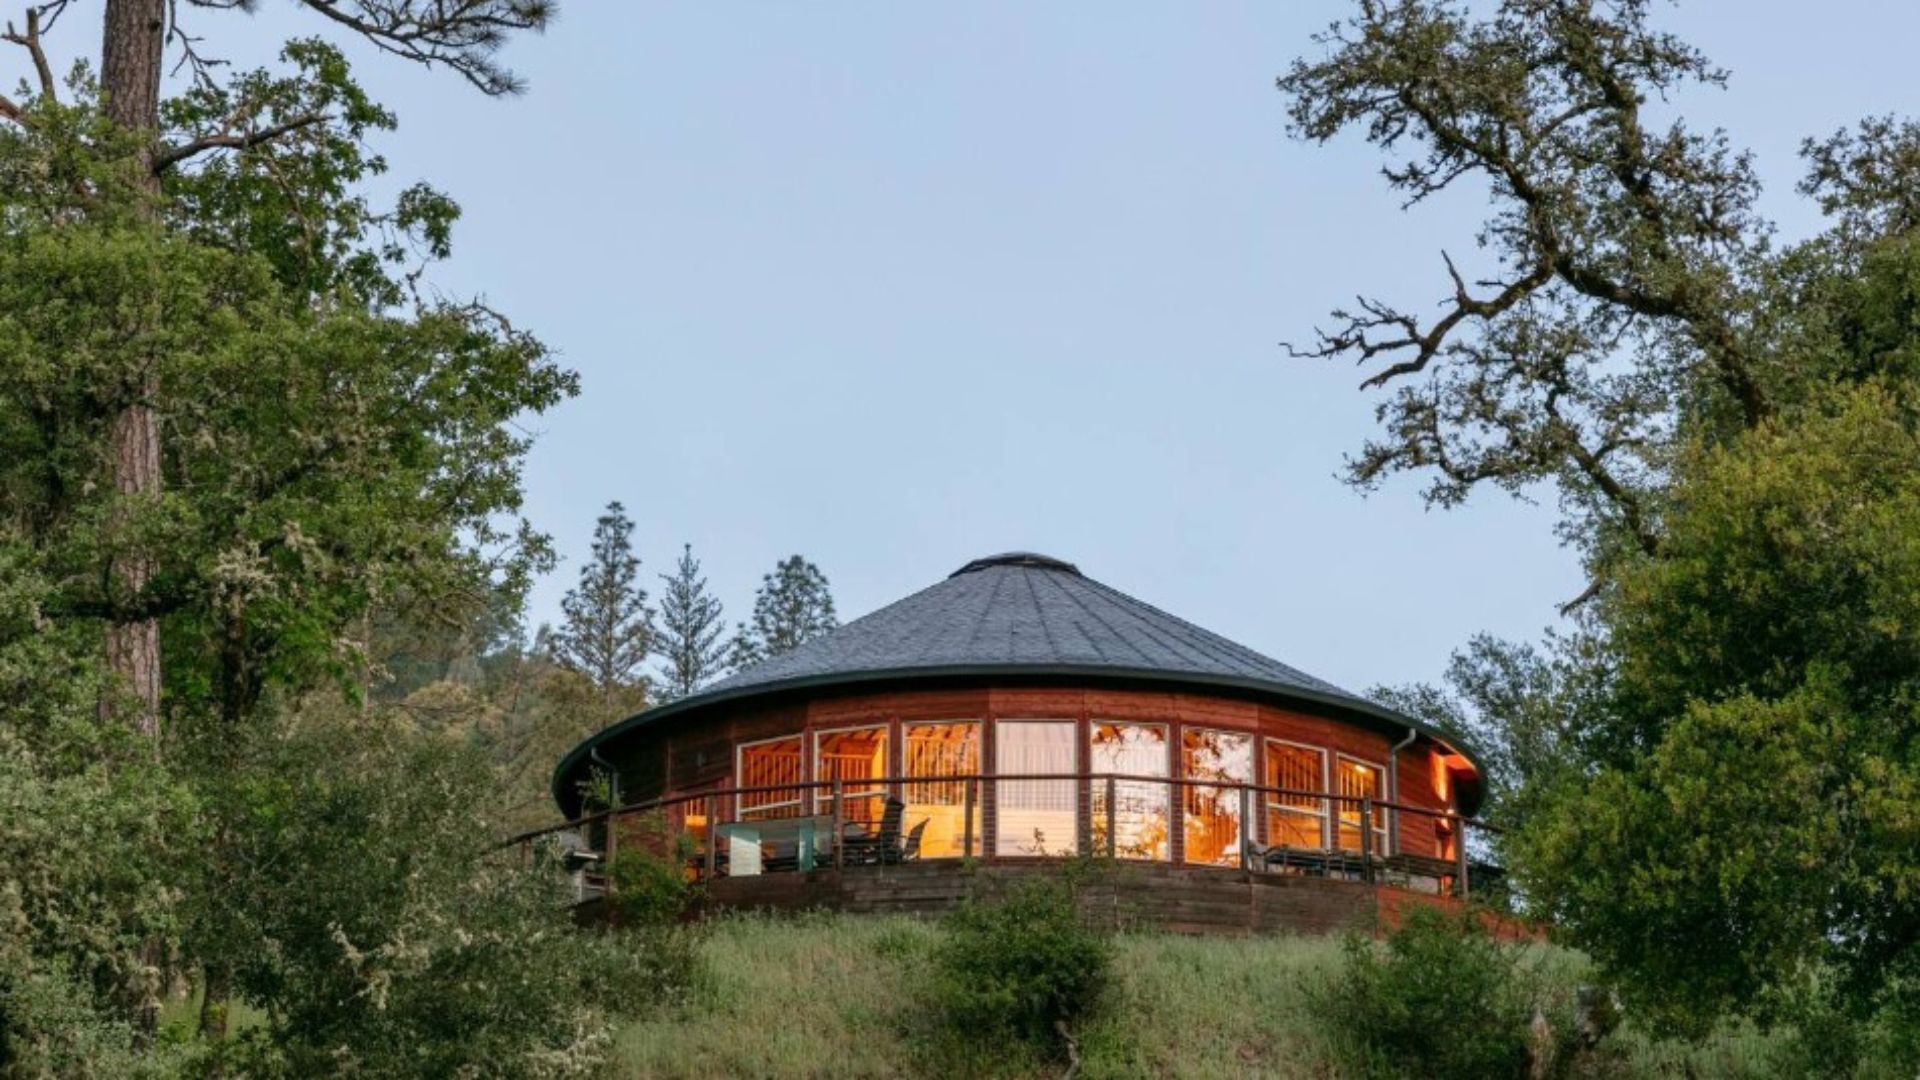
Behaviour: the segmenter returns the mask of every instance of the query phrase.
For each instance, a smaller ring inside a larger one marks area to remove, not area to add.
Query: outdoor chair
[[[909,831],[905,844],[900,853],[899,861],[904,862],[920,858],[923,837],[929,821],[922,820]]]
[[[897,863],[901,856],[901,832],[906,804],[897,797],[890,797],[886,800],[878,830],[869,834],[860,823],[848,823],[843,829],[842,843],[844,852],[843,858],[845,865],[868,865]]]

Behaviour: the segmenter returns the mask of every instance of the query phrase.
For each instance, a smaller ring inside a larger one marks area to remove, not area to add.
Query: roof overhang
[[[560,809],[570,818],[578,815],[578,783],[586,779],[594,751],[642,729],[691,718],[717,708],[811,692],[871,690],[886,684],[1074,683],[1227,693],[1275,704],[1314,707],[1339,719],[1358,722],[1389,734],[1404,736],[1410,732],[1465,760],[1474,772],[1471,780],[1456,780],[1460,810],[1468,815],[1476,812],[1485,795],[1484,772],[1476,753],[1458,739],[1419,720],[1358,697],[1223,675],[1097,665],[1002,664],[933,666],[836,673],[774,681],[692,695],[630,716],[583,740],[557,764],[550,789]]]

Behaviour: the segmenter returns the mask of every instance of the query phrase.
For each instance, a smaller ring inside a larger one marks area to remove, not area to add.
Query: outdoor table
[[[765,873],[765,860],[781,848],[792,847],[797,871],[812,871],[820,860],[831,856],[833,841],[831,815],[806,816],[727,823],[718,826],[718,836],[727,846],[729,876],[749,876]]]

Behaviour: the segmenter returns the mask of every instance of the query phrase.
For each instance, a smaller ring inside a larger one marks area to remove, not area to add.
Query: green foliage
[[[618,924],[624,927],[647,928],[673,925],[681,919],[693,898],[686,870],[695,848],[689,835],[670,831],[663,814],[656,813],[637,817],[622,817],[619,827],[619,847],[609,872],[613,883],[612,901]]]
[[[1677,1027],[1699,1031],[1724,1009],[1791,1018],[1783,1003],[1806,978],[1828,980],[1855,1016],[1911,1017],[1907,994],[1920,967],[1911,939],[1920,851],[1920,756],[1916,756],[1920,694],[1920,480],[1911,466],[1920,445],[1903,405],[1875,384],[1835,391],[1826,408],[1761,428],[1735,445],[1695,450],[1682,463],[1661,558],[1632,566],[1603,608],[1617,665],[1605,711],[1589,717],[1584,745],[1599,768],[1558,788],[1553,810],[1517,840],[1526,884],[1600,960],[1624,972],[1637,997]]]
[[[150,747],[118,723],[103,723],[96,714],[101,687],[91,636],[47,622],[40,609],[51,591],[26,549],[0,542],[0,1076],[62,1074],[132,1067],[133,1016],[157,1000],[163,973],[156,965],[179,935],[181,873],[202,837],[194,798],[180,778],[155,760]]]
[[[1517,492],[1549,479],[1562,495],[1561,535],[1581,545],[1591,577],[1573,633],[1550,642],[1542,659],[1474,646],[1449,691],[1415,690],[1401,704],[1489,735],[1519,893],[1618,976],[1640,1015],[1673,1031],[1703,1033],[1733,1014],[1801,1027],[1800,1039],[1834,1048],[1915,1042],[1920,951],[1909,928],[1920,922],[1920,636],[1920,473],[1920,211],[1920,124],[1888,116],[1804,145],[1807,194],[1831,220],[1826,231],[1793,246],[1773,244],[1750,161],[1723,135],[1647,114],[1644,103],[1678,86],[1726,80],[1698,50],[1654,26],[1655,5],[1412,2],[1362,5],[1282,78],[1298,135],[1318,141],[1355,129],[1394,158],[1385,176],[1415,203],[1476,174],[1492,184],[1482,239],[1494,265],[1451,273],[1446,307],[1432,320],[1379,300],[1339,314],[1312,354],[1379,364],[1367,386],[1398,388],[1380,410],[1384,431],[1354,462],[1351,479],[1364,486],[1403,469],[1433,473],[1429,499],[1452,506],[1483,482]],[[1847,1054],[1819,1051],[1838,1070]]]
[[[657,651],[662,661],[657,684],[663,701],[690,694],[725,670],[728,648],[721,640],[725,627],[721,602],[709,590],[698,560],[692,555],[690,545],[685,545],[673,573],[660,575],[663,585],[660,602]]]
[[[781,654],[838,625],[828,580],[816,565],[797,554],[779,562],[773,572],[765,575],[756,593],[752,624],[739,627],[731,646],[731,662],[737,669]]]
[[[220,882],[207,881],[197,894],[220,905],[190,944],[231,964],[236,989],[268,1018],[233,1051],[249,1071],[277,1075],[347,1072],[381,1076],[485,1074],[528,1077],[587,1072],[602,1059],[613,1018],[680,992],[688,975],[681,957],[609,934],[575,929],[560,880],[508,853],[486,855],[483,840],[496,833],[483,811],[493,779],[484,759],[471,750],[435,737],[405,734],[377,724],[317,723],[252,748],[231,790]]]
[[[1382,944],[1356,932],[1345,940],[1343,966],[1317,986],[1315,997],[1333,1040],[1357,1074],[1376,1077],[1419,1076],[1443,1080],[1527,1076],[1529,1067],[1530,983],[1514,952],[1499,944],[1473,913],[1452,914],[1416,906]]]
[[[1113,947],[1106,935],[1088,924],[1077,909],[1075,889],[1071,882],[1036,876],[1013,884],[997,897],[971,897],[945,920],[947,935],[932,954],[933,1001],[955,1033],[969,1040],[1015,1039],[1034,1047],[1057,1047],[1072,1027],[1085,1021],[1100,1004],[1112,978]]]
[[[647,605],[648,594],[638,583],[640,563],[632,549],[633,524],[618,501],[610,503],[596,523],[591,558],[581,569],[578,586],[568,591],[561,603],[566,619],[551,642],[557,658],[589,677],[607,699],[624,690],[645,689],[645,676],[641,667],[655,644],[654,612]]]

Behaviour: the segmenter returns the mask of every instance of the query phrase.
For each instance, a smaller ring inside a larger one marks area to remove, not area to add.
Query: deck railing
[[[1080,855],[1220,868],[1246,873],[1286,873],[1395,884],[1463,897],[1499,878],[1499,868],[1469,856],[1496,827],[1456,813],[1360,795],[1222,780],[1108,773],[1036,773],[1011,775],[901,776],[703,789],[621,806],[511,837],[500,845],[530,860],[544,854],[566,864],[580,899],[603,894],[620,851],[638,848],[681,862],[691,881],[949,859],[999,861]]]

